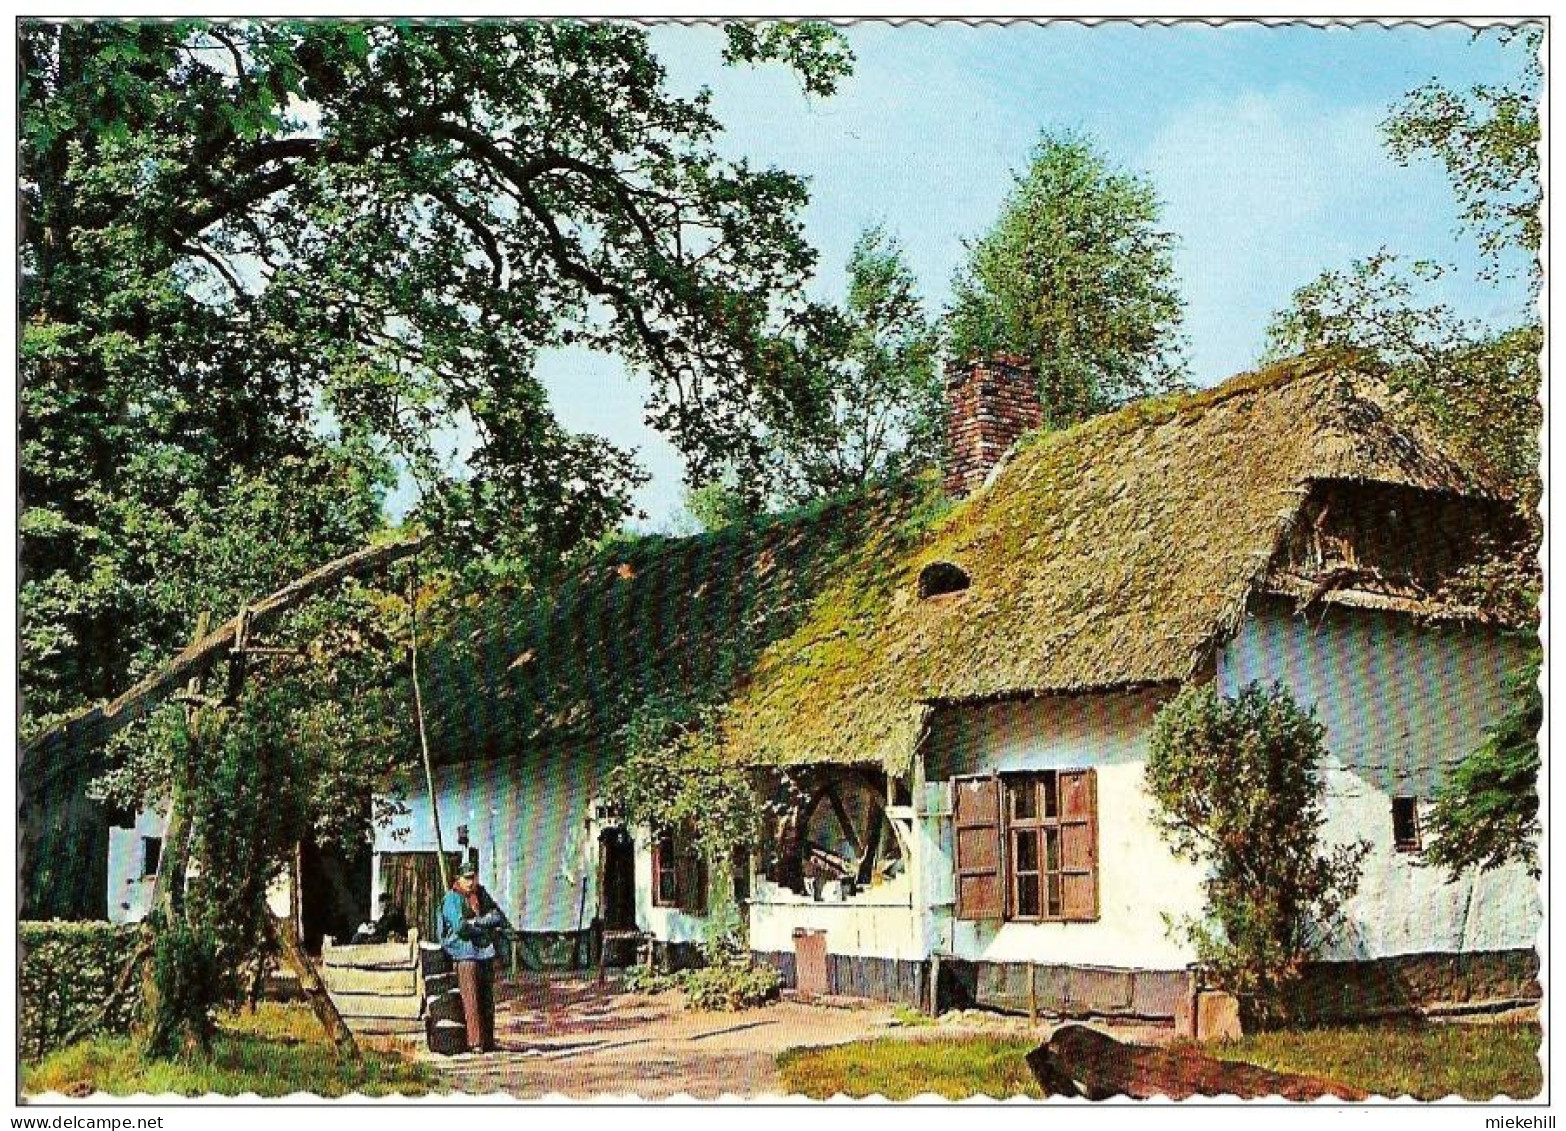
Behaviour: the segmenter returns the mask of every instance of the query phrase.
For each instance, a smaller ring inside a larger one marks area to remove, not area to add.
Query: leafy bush
[[[687,995],[687,1008],[708,1011],[736,1011],[760,1006],[776,1000],[781,996],[782,977],[774,968],[747,963],[743,965],[731,964],[711,965],[683,972],[682,987]]]
[[[21,955],[19,984],[20,1050],[24,1058],[37,1059],[60,1045],[67,1035],[105,1010],[138,932],[136,927],[121,927],[101,922],[21,922],[19,936]],[[140,1010],[139,987],[133,984],[91,1033],[128,1034]]]
[[[681,988],[682,977],[679,972],[663,972],[650,965],[638,965],[627,970],[622,981],[622,987],[627,992],[654,995]]]
[[[1322,725],[1294,702],[1285,687],[1250,684],[1234,700],[1221,697],[1210,687],[1188,687],[1158,713],[1146,772],[1149,790],[1160,806],[1159,829],[1180,857],[1206,865],[1207,918],[1169,923],[1193,945],[1206,975],[1216,984],[1236,995],[1249,1022],[1267,1024],[1281,1020],[1281,991],[1321,949],[1341,919],[1343,904],[1353,895],[1368,842],[1326,848],[1322,842],[1324,786],[1316,768],[1324,755]]]
[[[673,972],[662,972],[651,966],[639,966],[627,971],[622,985],[629,992],[656,994],[678,989],[686,995],[685,1008],[706,1011],[736,1011],[760,1006],[780,999],[782,987],[782,976],[773,968],[754,964],[748,952],[732,937],[714,935],[703,944],[702,951],[705,964],[701,967]]]

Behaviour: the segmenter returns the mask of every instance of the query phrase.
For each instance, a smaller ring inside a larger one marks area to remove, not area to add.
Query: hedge
[[[19,989],[20,1051],[24,1058],[37,1059],[58,1046],[72,1029],[102,1011],[138,939],[139,928],[92,921],[56,921],[20,923],[21,956]],[[94,1031],[121,1034],[129,1032],[140,1005],[138,982]]]

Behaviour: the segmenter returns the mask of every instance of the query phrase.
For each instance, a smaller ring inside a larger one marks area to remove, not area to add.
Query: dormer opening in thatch
[[[1501,500],[1424,489],[1409,485],[1343,480],[1321,480],[1313,483],[1300,515],[1273,568],[1274,580],[1299,585],[1361,590],[1399,597],[1426,598],[1485,554],[1486,549],[1518,537],[1511,511]]]
[[[950,595],[967,590],[972,582],[969,576],[961,567],[949,562],[937,561],[926,566],[921,570],[918,580],[918,595],[921,600]]]

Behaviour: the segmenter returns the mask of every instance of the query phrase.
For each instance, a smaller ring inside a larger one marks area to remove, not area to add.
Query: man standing
[[[442,904],[442,946],[455,963],[466,1026],[468,1047],[473,1052],[489,1052],[495,1049],[494,1030],[493,963],[496,956],[496,942],[503,933],[511,931],[511,925],[487,891],[478,883],[476,866],[470,863],[461,868]]]

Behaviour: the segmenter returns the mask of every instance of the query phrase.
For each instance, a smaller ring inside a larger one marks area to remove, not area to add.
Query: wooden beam
[[[1178,1100],[1196,1096],[1234,1096],[1242,1100],[1278,1096],[1290,1100],[1314,1100],[1325,1096],[1354,1101],[1366,1099],[1365,1093],[1353,1087],[1322,1078],[1274,1072],[1248,1063],[1218,1060],[1192,1043],[1165,1049],[1123,1043],[1106,1034],[1082,1025],[1070,1024],[1058,1029],[1048,1040],[1026,1056],[1027,1065],[1047,1096],[1076,1096],[1099,1101],[1123,1095],[1135,1099],[1162,1097]]]
[[[333,1056],[356,1061],[359,1057],[359,1049],[352,1033],[332,999],[325,984],[301,945],[293,923],[286,916],[277,916],[268,911],[263,919],[268,933],[283,962],[295,975],[312,1009],[332,1043]]]
[[[286,612],[347,579],[385,567],[415,554],[424,543],[421,536],[366,548],[334,560],[278,589],[181,651],[174,658],[108,704],[91,707],[49,727],[23,746],[20,775],[24,781],[35,780],[62,759],[99,747],[125,726],[145,716],[157,703],[174,692],[180,683],[200,674],[227,655],[240,635],[265,627]]]

